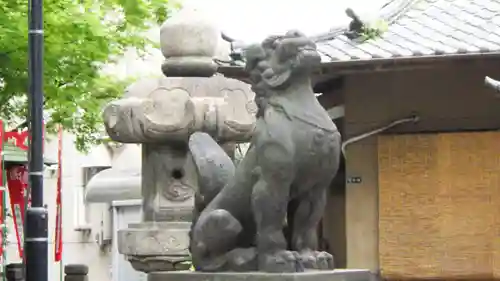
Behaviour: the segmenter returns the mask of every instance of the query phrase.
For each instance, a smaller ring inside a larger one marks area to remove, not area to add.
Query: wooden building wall
[[[406,278],[428,278],[445,277],[449,278],[468,277],[474,280],[500,278],[500,160],[500,132],[477,132],[475,133],[450,133],[438,134],[381,136],[378,141],[379,185],[379,260],[382,277],[393,279]]]
[[[416,114],[421,118],[420,123],[403,125],[393,128],[389,133],[442,132],[448,131],[493,130],[500,128],[500,100],[494,97],[493,93],[483,85],[484,75],[500,78],[500,59],[486,59],[464,61],[437,66],[429,69],[378,72],[346,75],[342,92],[345,108],[345,140],[387,124],[394,120]],[[379,137],[370,137],[348,146],[346,150],[346,179],[357,177],[360,181],[347,183],[345,191],[345,212],[346,258],[348,268],[367,268],[377,273],[380,269],[387,268],[394,276],[405,273],[412,263],[403,255],[409,256],[408,247],[402,246],[396,256],[403,260],[397,261],[384,258],[382,252],[389,253],[398,252],[389,246],[396,241],[394,237],[385,242],[380,225],[384,220],[378,212],[386,211],[380,202],[388,200],[378,196],[385,196],[378,183],[386,180],[379,178]],[[489,264],[500,264],[500,259],[494,259],[487,262],[485,267],[479,266],[471,272],[490,272],[498,267]],[[466,224],[454,222],[452,226],[460,230],[464,228],[461,235],[472,237]],[[461,258],[451,256],[442,261],[451,262],[445,268],[454,271],[452,264]],[[437,269],[432,265],[421,273],[430,277]],[[442,251],[461,249],[462,244],[445,246]],[[450,205],[446,212],[453,214],[453,210],[460,211],[457,206]],[[468,159],[473,156],[461,155],[451,160]],[[471,198],[463,197],[461,202],[470,204]],[[478,261],[492,255],[478,254]],[[411,226],[416,229],[428,227],[417,225]],[[469,262],[475,260],[470,257],[462,257]],[[480,206],[474,212],[490,207]],[[438,169],[446,169],[441,161]],[[442,222],[446,215],[442,214],[438,218]],[[483,253],[480,247],[475,249],[476,253]],[[461,186],[455,179],[451,184]],[[405,241],[410,241],[408,237],[400,237]],[[336,239],[333,234],[330,238],[331,242]],[[440,142],[439,146],[445,146],[445,142]],[[485,221],[473,222],[481,225]],[[395,197],[395,202],[403,199]],[[416,197],[415,193],[406,196]],[[423,160],[427,156],[419,155]],[[418,176],[413,175],[403,180]],[[425,253],[421,248],[421,256]],[[405,177],[400,171],[400,177]],[[476,199],[481,195],[476,193]],[[468,262],[458,262],[463,265]],[[426,211],[431,212],[430,206]],[[339,94],[337,89],[334,94]]]

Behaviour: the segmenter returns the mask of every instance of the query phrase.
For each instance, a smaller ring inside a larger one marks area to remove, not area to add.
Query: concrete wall
[[[73,136],[65,134],[63,146],[63,249],[63,264],[76,263],[81,263],[89,265],[89,280],[111,281],[111,260],[110,247],[100,248],[96,242],[96,234],[100,233],[101,222],[103,212],[107,210],[107,206],[91,206],[88,217],[89,229],[84,231],[76,230],[82,223],[77,220],[77,213],[81,208],[78,190],[83,188],[82,184],[82,166],[90,164],[89,157],[78,152],[73,144]],[[57,172],[46,169],[44,179],[44,202],[48,205],[49,213],[49,280],[54,281],[60,280],[60,263],[54,263],[54,231],[56,215],[56,192]],[[9,230],[7,252],[7,263],[20,261],[17,250],[17,243],[12,219],[8,217],[7,222]],[[57,159],[57,138],[52,136],[45,146],[45,155],[51,159]],[[100,157],[93,157],[92,163],[109,163],[105,150],[101,150]]]
[[[415,113],[419,115],[421,120],[417,125],[402,125],[390,131],[394,133],[469,130],[495,130],[500,128],[500,99],[494,98],[493,92],[483,86],[484,75],[500,78],[499,62],[492,60],[488,62],[459,62],[435,69],[353,74],[346,76],[343,92],[345,103],[345,139],[387,124],[396,119],[403,118]],[[348,146],[346,156],[346,169],[347,177],[361,177],[363,182],[346,185],[346,211],[347,267],[352,268],[368,268],[378,271],[378,193],[377,138],[372,137]]]

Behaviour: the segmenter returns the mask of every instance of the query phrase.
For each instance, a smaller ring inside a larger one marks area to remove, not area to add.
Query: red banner
[[[23,150],[28,150],[28,144],[29,132],[27,131],[11,131],[9,132],[5,132],[5,134],[4,139],[13,143],[14,145]]]
[[[17,241],[18,243],[18,250],[20,258],[24,257],[23,256],[24,220],[25,195],[28,185],[28,173],[27,169],[25,165],[14,165],[16,166],[9,167],[7,171],[7,181],[10,200]]]
[[[62,239],[62,146],[63,132],[62,127],[60,127],[58,137],[58,173],[57,182],[56,211],[56,215],[55,238],[55,243],[54,241],[55,249],[55,261],[57,262],[61,261],[62,255],[62,246],[63,248]]]
[[[29,131],[25,130],[23,131],[15,130],[13,131],[9,131],[4,133],[3,136],[3,141],[11,142],[12,143],[16,146],[22,150],[27,151],[29,147],[28,146],[28,141],[30,136]],[[43,133],[43,140],[45,137],[45,124],[43,128],[42,127]]]
[[[23,258],[24,232],[25,194],[28,190],[28,173],[26,165],[15,165],[7,169],[7,183],[13,218],[15,226],[15,230],[18,244],[18,250],[20,258]],[[28,149],[28,142],[30,135],[28,130],[20,131],[16,130],[7,132],[3,132],[3,121],[2,124],[2,133],[0,137],[1,146],[3,149],[3,142],[10,142],[22,150],[27,151]],[[4,219],[0,214],[0,224],[3,224]],[[5,194],[3,191],[0,197],[0,201]],[[3,168],[3,156],[2,159],[2,166],[0,169]],[[45,133],[45,128],[43,128],[43,132]],[[28,196],[28,203],[30,201]]]

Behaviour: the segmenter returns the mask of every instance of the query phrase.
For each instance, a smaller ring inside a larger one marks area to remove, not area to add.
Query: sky
[[[379,9],[389,0],[182,0],[183,6],[187,8],[194,8],[203,13],[206,18],[229,36],[239,41],[247,43],[259,42],[269,35],[282,34],[291,29],[297,29],[311,36],[327,32],[332,28],[341,25],[348,25],[349,19],[345,14],[345,9],[350,7],[364,19],[369,19],[377,16]],[[110,71],[121,77],[133,75],[134,76],[161,75],[161,65],[163,58],[159,50],[154,50],[151,55],[143,59],[138,58],[133,52],[127,52],[121,62],[106,69],[106,72]],[[159,29],[152,29],[150,33],[155,40],[159,40]]]
[[[201,11],[221,29],[230,36],[248,43],[258,42],[271,34],[281,34],[291,29],[297,29],[311,36],[329,31],[330,28],[349,24],[349,19],[345,14],[345,8],[351,8],[361,15],[367,17],[375,17],[381,7],[388,0],[184,0],[184,6],[194,7]]]

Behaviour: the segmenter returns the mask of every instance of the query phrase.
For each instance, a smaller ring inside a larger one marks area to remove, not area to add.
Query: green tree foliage
[[[50,116],[47,129],[52,130],[55,124],[61,123],[65,129],[77,135],[77,148],[84,150],[97,140],[96,136],[101,126],[101,109],[105,103],[121,94],[124,88],[131,81],[121,80],[115,77],[103,75],[101,69],[106,64],[115,62],[126,49],[135,48],[140,54],[144,54],[149,46],[154,46],[153,42],[145,37],[145,32],[166,19],[172,10],[178,8],[174,1],[162,0],[44,0],[44,31],[45,37],[44,60],[44,88],[46,113]],[[28,0],[0,0],[0,117],[12,125],[26,120],[28,76]]]

